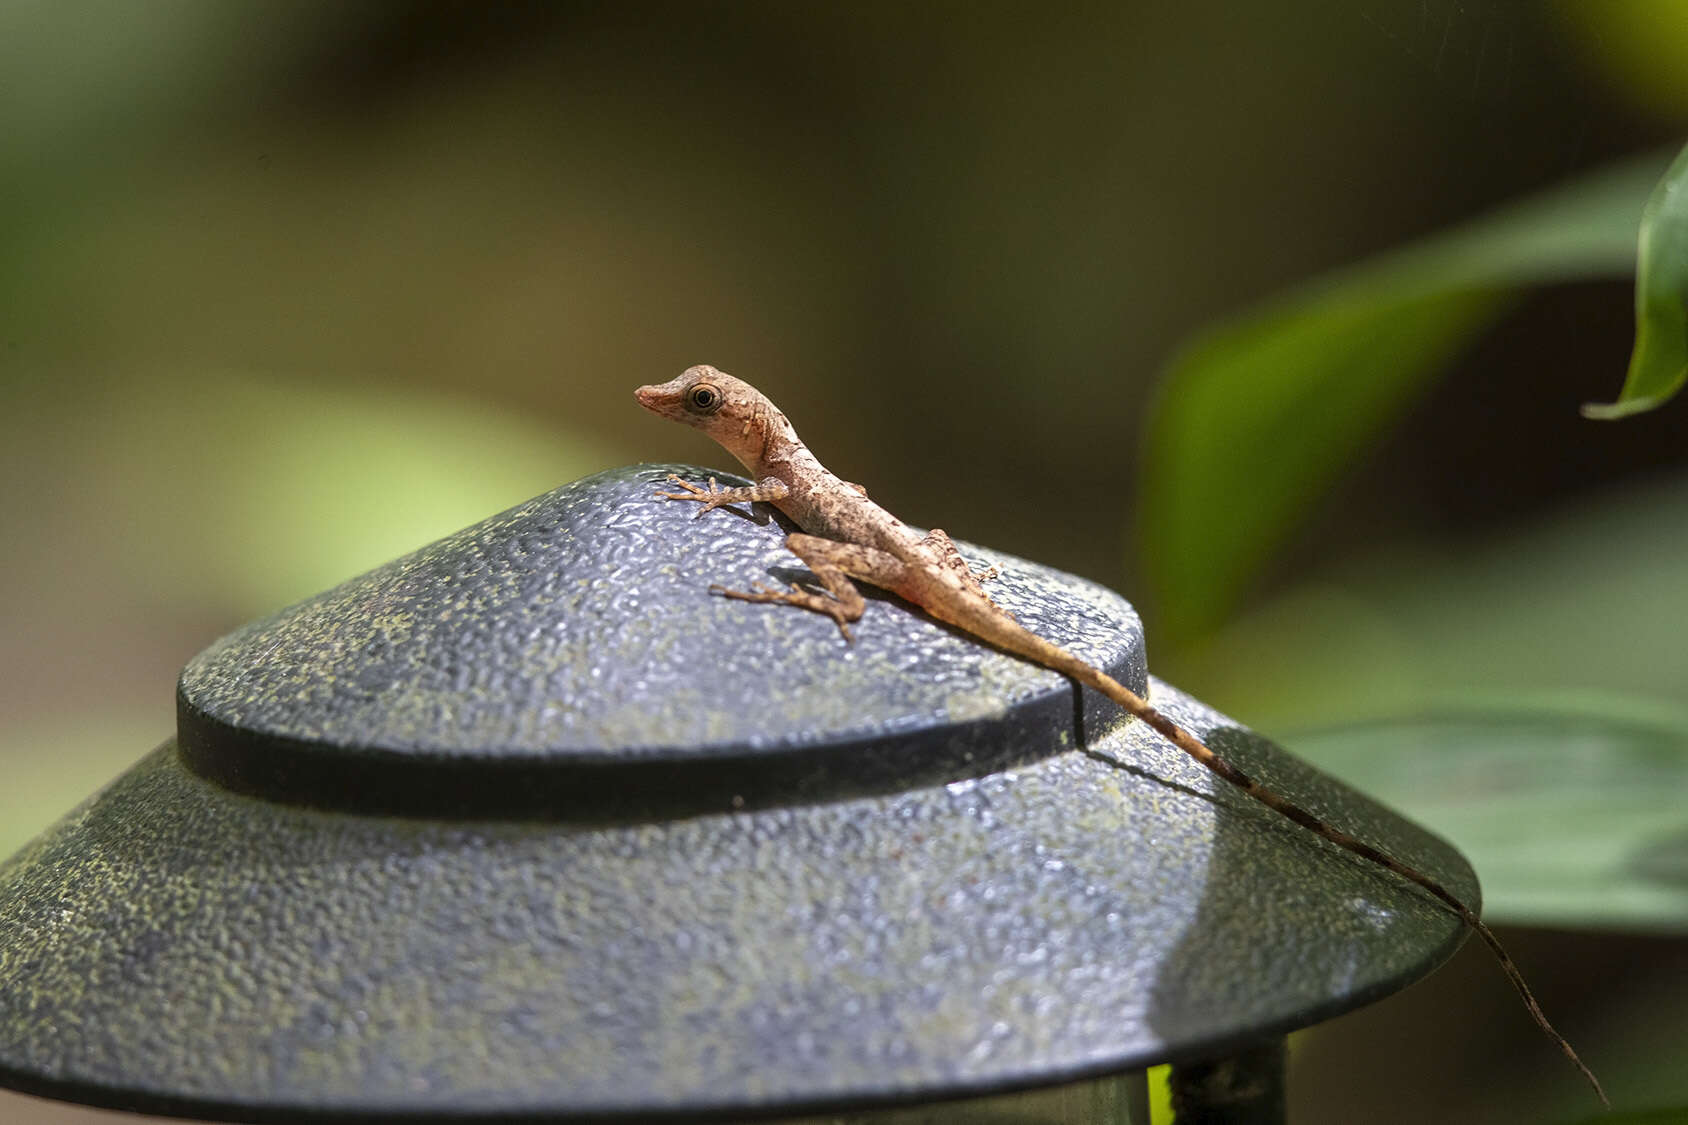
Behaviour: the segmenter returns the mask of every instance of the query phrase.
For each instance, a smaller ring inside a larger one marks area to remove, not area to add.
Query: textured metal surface
[[[494,819],[378,815],[273,801],[235,792],[190,768],[172,740],[0,867],[0,1081],[21,1089],[92,1102],[225,1118],[283,1120],[323,1115],[743,1116],[958,1097],[1219,1054],[1351,1008],[1417,979],[1459,944],[1459,924],[1424,897],[1232,792],[1139,724],[1091,712],[1080,749],[1072,687],[1035,670],[1021,674],[889,600],[871,606],[856,651],[844,649],[830,623],[796,611],[703,598],[694,583],[747,580],[779,557],[760,552],[747,571],[720,573],[701,560],[672,564],[686,579],[658,594],[641,566],[609,580],[676,603],[673,637],[639,639],[633,651],[662,654],[662,672],[724,685],[723,729],[670,713],[624,719],[626,730],[668,732],[626,744],[641,754],[681,746],[684,732],[783,730],[782,743],[732,736],[772,761],[800,742],[802,697],[855,690],[864,664],[908,694],[910,724],[951,722],[943,701],[1006,695],[1012,707],[1065,693],[1062,732],[1000,755],[1015,765],[866,793],[846,784],[667,816]],[[1242,765],[1335,823],[1389,848],[1474,902],[1475,879],[1453,850],[1167,686],[1151,684],[1154,701]],[[667,537],[707,536],[726,560],[738,535],[779,536],[739,518],[702,532],[666,505],[630,514],[653,553]],[[1039,606],[1036,627],[1059,637],[1066,577],[1051,595],[1034,568],[1015,562],[1004,599]],[[350,739],[348,753],[402,769],[404,755],[449,757],[473,745],[426,745],[420,719],[409,740],[375,752]],[[930,629],[934,670],[878,646],[876,632]],[[222,670],[282,694],[290,671],[257,663]],[[725,670],[714,630],[747,630],[757,640]],[[946,759],[951,741],[914,739],[902,751],[918,777],[923,753]],[[1073,602],[1087,618],[1108,613],[1114,596],[1087,586]],[[521,759],[545,756],[537,735],[487,745]],[[700,696],[651,693],[649,707],[696,710]],[[614,739],[565,744],[566,753],[619,755]],[[837,732],[891,713],[838,711]],[[349,646],[333,671],[356,679],[359,648]],[[838,754],[869,755],[859,743],[833,736]],[[448,571],[424,571],[438,585],[464,581]],[[252,745],[291,749],[273,731]]]
[[[646,466],[598,475],[548,493],[225,637],[188,663],[179,685],[180,736],[189,761],[203,773],[248,792],[361,809],[512,815],[694,811],[801,795],[818,798],[975,776],[1044,753],[1075,725],[1071,689],[1062,677],[977,644],[885,597],[872,601],[849,646],[828,619],[785,607],[753,606],[708,595],[711,582],[738,587],[801,576],[801,565],[783,549],[784,530],[758,508],[756,520],[653,498],[669,470],[706,471],[682,466]],[[1027,624],[1142,690],[1146,675],[1141,624],[1118,595],[1049,568],[969,547],[970,556],[1002,567],[992,593]],[[1121,718],[1113,704],[1091,695],[1086,724],[1097,729]],[[660,802],[632,810],[611,801]]]

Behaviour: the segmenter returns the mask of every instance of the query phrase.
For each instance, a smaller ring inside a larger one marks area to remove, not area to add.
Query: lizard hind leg
[[[965,585],[975,593],[987,597],[983,584],[999,577],[999,569],[994,564],[981,571],[975,572],[956,546],[952,538],[943,529],[931,529],[921,543],[937,553],[940,565],[955,572]]]
[[[810,569],[824,589],[825,594],[805,589],[794,583],[786,592],[754,585],[746,592],[711,585],[710,593],[745,601],[791,605],[828,616],[836,623],[846,641],[853,641],[849,625],[862,616],[867,603],[851,578],[857,578],[883,588],[891,588],[902,580],[905,564],[888,553],[871,548],[799,533],[788,536],[785,546]]]

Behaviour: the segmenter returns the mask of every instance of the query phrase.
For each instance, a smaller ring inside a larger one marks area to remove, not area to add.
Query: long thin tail
[[[1598,1079],[1567,1040],[1550,1024],[1516,965],[1493,932],[1468,906],[1433,878],[1330,824],[1263,786],[1195,738],[1130,689],[1094,667],[1056,648],[1067,659],[1056,667],[1102,693],[1141,720],[1216,775],[1288,819],[1361,858],[1385,868],[1419,886],[1444,904],[1480,937],[1496,957],[1504,974],[1518,993],[1535,1022],[1573,1064],[1609,1109],[1610,1103]]]

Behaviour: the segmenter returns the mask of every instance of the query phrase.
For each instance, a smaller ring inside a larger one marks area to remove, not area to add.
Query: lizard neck
[[[805,460],[820,470],[820,465],[797,435],[789,420],[764,396],[758,395],[752,409],[745,415],[741,424],[724,434],[718,433],[717,438],[748,471],[753,480],[759,481],[770,476],[778,477],[790,485],[795,483],[790,476],[790,468],[796,461]]]
[[[758,394],[754,404],[731,424],[713,430],[712,436],[738,460],[756,483],[773,477],[787,485],[788,495],[773,504],[808,533],[900,553],[920,538],[858,490],[829,471],[800,439],[786,416],[769,400]]]

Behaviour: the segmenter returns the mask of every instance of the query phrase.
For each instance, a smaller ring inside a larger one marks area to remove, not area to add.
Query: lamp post
[[[964,1121],[978,1107],[1041,1099],[1040,1120],[1124,1120],[1133,1071],[1173,1061],[1182,1121],[1282,1119],[1282,1035],[1402,988],[1446,958],[1464,937],[1458,922],[1421,895],[1233,792],[1100,697],[940,626],[890,597],[873,599],[850,647],[824,617],[712,598],[705,589],[800,575],[771,516],[694,513],[650,498],[672,466],[635,466],[567,485],[222,638],[188,664],[179,683],[177,734],[0,867],[0,1085],[71,1101],[225,1120],[729,1120],[803,1117]],[[1149,678],[1138,616],[1111,591],[1038,565],[975,551],[1004,570],[991,593],[1030,627],[1096,662],[1270,786],[1427,870],[1474,902],[1475,877],[1452,849],[1170,686]]]

